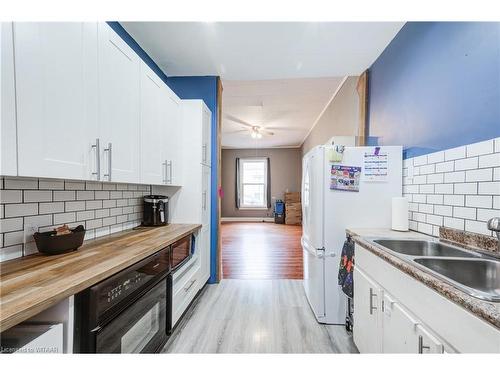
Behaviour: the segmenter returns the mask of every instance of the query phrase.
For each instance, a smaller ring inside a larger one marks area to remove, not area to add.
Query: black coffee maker
[[[160,226],[167,225],[168,221],[168,197],[161,195],[148,195],[143,197],[143,217],[142,226]]]

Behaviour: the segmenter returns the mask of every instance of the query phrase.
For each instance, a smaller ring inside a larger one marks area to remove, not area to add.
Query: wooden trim
[[[359,98],[359,113],[358,134],[358,138],[359,146],[365,146],[367,142],[368,134],[368,123],[367,118],[368,110],[368,70],[365,70],[358,78],[357,86],[357,90]]]
[[[222,83],[219,76],[217,79],[217,188],[218,214],[217,249],[217,253],[216,282],[219,282],[223,278],[222,271],[222,250],[221,227],[221,198],[222,180],[221,173],[222,169],[221,165],[222,155],[221,139],[222,127],[222,98],[223,88]]]

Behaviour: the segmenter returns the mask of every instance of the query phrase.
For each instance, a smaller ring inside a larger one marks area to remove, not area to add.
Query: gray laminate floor
[[[248,280],[226,279],[217,285],[208,285],[193,306],[187,313],[166,345],[163,351],[169,353],[350,353],[357,352],[352,340],[352,336],[346,332],[344,326],[328,326],[317,323],[308,304],[303,289],[301,280]]]

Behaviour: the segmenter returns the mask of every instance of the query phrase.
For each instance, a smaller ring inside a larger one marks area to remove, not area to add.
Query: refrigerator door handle
[[[314,256],[318,258],[324,258],[325,254],[325,249],[324,247],[320,248],[314,248],[309,245],[304,239],[305,238],[301,238],[301,244],[304,250],[305,250]]]

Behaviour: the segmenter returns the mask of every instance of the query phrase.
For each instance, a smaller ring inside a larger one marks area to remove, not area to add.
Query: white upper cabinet
[[[92,175],[91,148],[92,140],[97,128],[98,89],[97,72],[97,23],[56,23],[14,23],[15,71],[17,107],[18,175],[25,176],[90,179]]]
[[[101,168],[104,181],[129,182],[136,183],[140,181],[140,154],[139,150],[140,146],[140,58],[106,23],[99,23],[99,120],[101,144]]]
[[[165,184],[170,185],[182,185],[182,168],[181,145],[182,141],[181,120],[181,101],[171,89],[166,84],[163,88],[162,113],[163,120],[162,123],[162,137],[163,143],[162,152],[162,156],[165,168]]]
[[[1,101],[0,155],[0,175],[6,175],[13,176],[17,175],[17,153],[16,130],[15,93],[13,41],[12,23],[1,23],[0,31],[1,35],[0,41],[1,65],[0,79],[1,83],[1,91],[0,95]]]
[[[167,173],[165,160],[163,157],[163,150],[164,146],[162,137],[166,123],[162,112],[165,100],[163,93],[165,84],[159,78],[145,63],[141,63],[141,104],[140,108],[141,120],[141,146],[140,150],[141,170],[141,182],[149,184],[162,184],[166,183]]]

